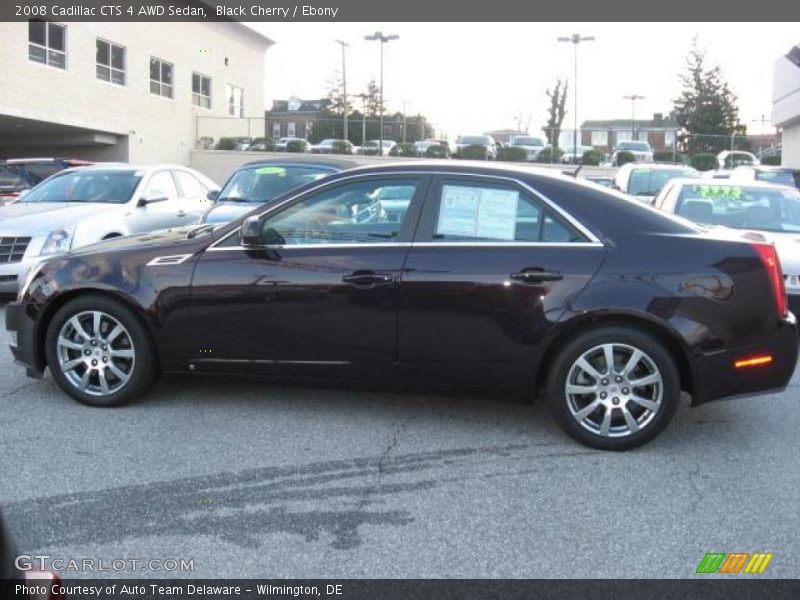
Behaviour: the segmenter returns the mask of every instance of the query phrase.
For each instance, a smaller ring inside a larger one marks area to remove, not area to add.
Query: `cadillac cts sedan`
[[[185,167],[166,165],[141,167],[126,165],[95,165],[64,170],[43,181],[17,202],[0,208],[0,293],[15,293],[30,269],[43,260],[75,248],[110,238],[197,223],[210,202],[206,197],[210,190],[218,188],[215,183],[198,172]]]
[[[47,368],[64,391],[82,403],[113,407],[143,395],[160,374],[245,375],[297,380],[348,380],[378,384],[408,383],[427,388],[449,385],[487,387],[533,396],[541,391],[561,428],[579,441],[598,448],[622,450],[648,442],[669,424],[684,389],[695,405],[734,396],[784,389],[793,374],[798,354],[798,325],[788,309],[780,264],[772,244],[712,239],[691,223],[576,178],[518,167],[419,162],[359,168],[330,175],[228,225],[121,238],[51,259],[30,274],[16,301],[5,309],[15,357],[36,378]]]

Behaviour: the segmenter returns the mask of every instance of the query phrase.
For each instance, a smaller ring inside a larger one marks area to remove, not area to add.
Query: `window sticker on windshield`
[[[282,167],[261,167],[256,170],[255,173],[261,175],[275,175],[281,177],[283,177],[287,175],[286,169]]]
[[[517,207],[519,196],[518,191],[501,189],[445,185],[443,188],[437,230],[437,235],[445,235],[513,241],[515,237]]]
[[[705,198],[723,198],[740,199],[743,193],[742,188],[734,186],[704,185],[699,186],[693,186],[692,193],[699,194],[700,197]]]

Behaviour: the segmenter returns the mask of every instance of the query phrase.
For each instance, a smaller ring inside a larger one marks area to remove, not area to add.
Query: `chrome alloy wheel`
[[[57,355],[60,368],[66,379],[79,390],[92,396],[106,396],[115,393],[125,386],[130,379],[135,365],[135,350],[131,336],[127,329],[115,318],[106,313],[98,311],[88,311],[76,314],[64,323],[57,337]]]
[[[592,433],[604,437],[619,438],[637,433],[650,423],[660,409],[664,390],[663,378],[654,361],[640,349],[624,344],[611,343],[597,346],[583,353],[573,364],[569,370],[565,386],[565,394],[569,410],[575,421]]]

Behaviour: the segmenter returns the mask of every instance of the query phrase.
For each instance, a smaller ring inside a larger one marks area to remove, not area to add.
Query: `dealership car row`
[[[654,438],[669,422],[682,389],[691,393],[695,404],[727,396],[782,388],[795,370],[798,337],[793,311],[800,309],[800,194],[776,167],[740,167],[712,180],[685,166],[640,162],[625,164],[607,187],[554,171],[466,162],[395,162],[368,168],[347,157],[289,156],[243,164],[221,188],[199,172],[177,165],[70,164],[0,209],[0,291],[18,292],[18,299],[5,310],[16,359],[35,377],[48,367],[63,390],[87,405],[117,405],[144,394],[160,372],[239,373],[323,379],[406,380],[429,386],[449,383],[543,389],[558,424],[578,441],[603,449],[628,449]],[[542,141],[524,138],[518,146],[534,154]],[[656,262],[665,266],[664,275],[641,278]],[[704,336],[686,335],[688,321]]]

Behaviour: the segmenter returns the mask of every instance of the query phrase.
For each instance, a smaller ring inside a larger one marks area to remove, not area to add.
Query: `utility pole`
[[[399,39],[399,36],[394,34],[389,35],[385,35],[380,31],[376,31],[374,34],[365,36],[364,39],[368,41],[380,41],[380,104],[379,108],[380,116],[379,155],[383,156],[383,143],[384,129],[383,125],[384,111],[384,45],[390,41]]]
[[[635,100],[645,99],[645,97],[641,95],[634,94],[632,95],[623,96],[623,99],[630,100],[631,102],[631,140],[633,141],[636,139],[635,134]]]
[[[343,139],[348,141],[348,101],[346,79],[346,49],[350,45],[342,40],[335,40],[335,42],[341,46],[342,54],[342,66],[343,88]]]
[[[575,32],[572,36],[566,37],[558,37],[558,42],[565,42],[574,44],[574,77],[573,84],[574,106],[574,119],[573,142],[573,152],[577,154],[577,148],[578,114],[577,116],[578,97],[577,93],[578,89],[577,83],[578,69],[578,45],[582,42],[594,41],[596,39],[592,36],[582,36]]]

